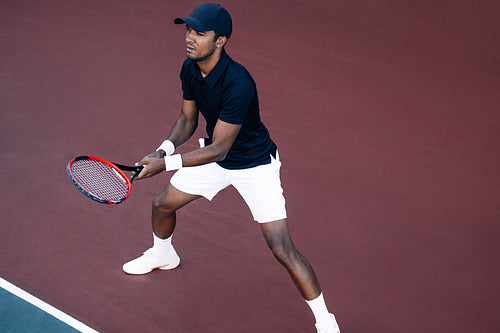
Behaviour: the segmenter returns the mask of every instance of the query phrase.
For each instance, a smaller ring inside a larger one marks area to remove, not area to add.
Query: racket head
[[[113,163],[97,157],[84,155],[76,157],[69,162],[66,169],[69,179],[80,192],[89,198],[100,203],[110,205],[118,204],[126,200],[130,194],[132,187],[132,183],[125,173]]]

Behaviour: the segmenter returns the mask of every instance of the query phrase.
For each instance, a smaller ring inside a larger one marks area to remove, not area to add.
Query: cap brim
[[[185,23],[193,29],[199,32],[213,30],[206,26],[196,19],[192,17],[179,17],[174,20],[175,25],[176,24],[181,24]]]

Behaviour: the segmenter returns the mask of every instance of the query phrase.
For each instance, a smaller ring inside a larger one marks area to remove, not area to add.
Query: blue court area
[[[95,332],[93,329],[89,328],[46,303],[25,292],[0,278],[0,332],[7,333],[24,333],[28,332],[32,333],[41,332],[63,333],[82,332]]]

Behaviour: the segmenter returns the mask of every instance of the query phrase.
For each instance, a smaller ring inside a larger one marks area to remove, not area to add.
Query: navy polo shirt
[[[270,163],[270,155],[276,156],[276,145],[271,139],[267,129],[260,119],[258,98],[255,82],[247,70],[223,52],[219,61],[212,71],[203,79],[201,72],[195,61],[188,59],[184,61],[180,75],[182,83],[183,96],[184,100],[194,100],[206,121],[206,131],[209,138],[209,145],[212,141],[213,134],[216,123],[219,119],[228,123],[242,125],[241,129],[224,160],[217,162],[221,167],[228,169],[243,169]]]

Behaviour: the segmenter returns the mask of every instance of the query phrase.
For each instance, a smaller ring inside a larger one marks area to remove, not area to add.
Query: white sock
[[[153,233],[153,249],[157,252],[161,254],[168,254],[170,251],[172,247],[172,234],[169,238],[165,239],[162,239],[158,237]]]
[[[306,303],[308,304],[312,311],[315,318],[317,324],[321,324],[326,322],[330,320],[330,315],[326,306],[322,293],[320,293],[320,295],[316,298],[312,300],[308,301],[306,299]]]

